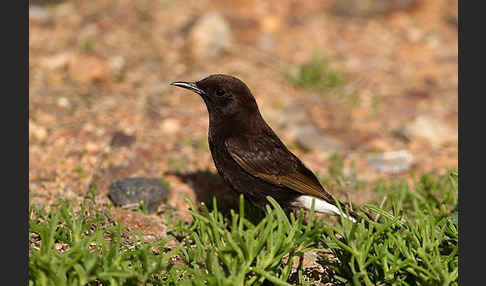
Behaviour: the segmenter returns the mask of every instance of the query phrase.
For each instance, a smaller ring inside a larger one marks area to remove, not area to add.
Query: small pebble
[[[64,107],[64,108],[69,106],[69,104],[70,104],[68,99],[66,97],[62,97],[58,99],[57,104],[60,107]]]

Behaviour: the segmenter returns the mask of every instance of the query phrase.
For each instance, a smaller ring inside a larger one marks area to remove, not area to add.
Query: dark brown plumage
[[[201,96],[207,107],[209,115],[209,134],[208,139],[211,152],[216,168],[226,183],[239,193],[243,193],[252,203],[263,209],[267,202],[265,196],[269,195],[279,202],[283,207],[292,208],[309,208],[312,198],[316,199],[316,211],[334,214],[341,214],[335,206],[335,202],[316,177],[293,153],[289,151],[279,138],[261,116],[256,102],[249,88],[240,80],[229,75],[217,74],[205,78],[196,82],[175,82],[171,85],[185,88],[197,93]],[[350,209],[351,216],[357,217]],[[341,204],[343,208],[348,206]]]

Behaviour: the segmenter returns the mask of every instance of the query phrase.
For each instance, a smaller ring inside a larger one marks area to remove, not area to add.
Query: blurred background
[[[52,1],[30,0],[29,22],[29,202],[34,205],[47,206],[59,196],[66,198],[81,198],[92,189],[97,192],[100,205],[111,204],[106,195],[111,181],[128,177],[163,178],[172,187],[167,202],[183,214],[187,206],[183,198],[201,201],[205,194],[215,192],[224,197],[230,194],[221,188],[207,144],[208,115],[203,102],[197,95],[168,85],[174,81],[194,81],[216,73],[231,74],[243,80],[253,92],[264,118],[292,151],[325,182],[330,175],[339,180],[327,187],[337,196],[359,204],[377,199],[371,183],[377,179],[409,180],[411,173],[433,172],[442,174],[457,166],[458,74],[458,30],[457,0],[356,0],[318,1],[266,0],[208,1],[142,0]]]

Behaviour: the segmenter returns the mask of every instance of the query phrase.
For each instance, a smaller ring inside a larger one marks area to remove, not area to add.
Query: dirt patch
[[[412,170],[445,172],[446,168],[457,168],[457,140],[438,145],[425,135],[418,138],[403,132],[421,116],[434,119],[418,123],[437,122],[444,125],[439,134],[447,137],[457,131],[458,98],[457,29],[449,20],[458,13],[455,2],[418,1],[411,9],[397,9],[369,17],[337,16],[330,11],[334,0],[318,4],[314,1],[233,1],[230,6],[224,1],[201,1],[180,3],[171,1],[50,1],[49,5],[37,6],[29,21],[29,176],[31,203],[49,205],[59,195],[66,198],[83,198],[93,185],[100,198],[99,207],[109,204],[106,195],[111,180],[126,177],[166,178],[173,190],[167,202],[187,218],[185,196],[197,202],[207,200],[210,191],[230,200],[234,196],[220,185],[207,145],[207,112],[200,98],[169,86],[174,80],[197,80],[214,73],[228,73],[243,79],[251,89],[266,120],[287,144],[315,173],[328,175],[329,157],[338,150],[329,149],[302,150],[292,137],[285,107],[290,102],[299,102],[306,111],[307,119],[321,133],[344,146],[342,152],[345,174],[356,172],[358,179],[368,181],[381,177],[401,177],[408,173],[392,174],[379,172],[366,161],[370,153],[406,150],[413,156]],[[229,28],[231,43],[211,58],[190,56],[190,33],[205,12],[218,12]],[[326,58],[331,68],[344,76],[346,84],[325,92],[293,87],[285,78],[285,72],[293,72],[314,53]],[[124,210],[116,210],[131,225],[140,224],[139,230],[158,236],[162,224]],[[374,199],[371,191],[349,191],[349,199],[357,204]]]

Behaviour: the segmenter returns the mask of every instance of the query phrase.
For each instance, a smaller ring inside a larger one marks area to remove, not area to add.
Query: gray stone
[[[39,6],[35,5],[31,5],[29,8],[29,18],[41,24],[45,24],[49,22],[50,20],[50,16],[46,8],[44,7]]]
[[[413,161],[413,156],[406,150],[400,150],[398,151],[388,152],[369,156],[367,159],[368,164],[375,170],[379,172],[386,173],[390,173],[395,174],[405,172],[409,170]]]
[[[115,205],[127,208],[133,207],[137,207],[142,200],[150,214],[156,211],[158,206],[167,198],[169,191],[167,187],[162,184],[160,180],[143,178],[126,178],[112,182],[109,187],[109,191],[108,195],[110,199]]]
[[[321,133],[319,131],[313,124],[308,123],[300,126],[296,126],[291,133],[295,139],[297,144],[301,147],[307,150],[334,151],[345,151],[344,145],[336,140]]]
[[[338,141],[322,133],[318,129],[309,119],[309,115],[305,109],[305,105],[299,102],[291,102],[288,106],[284,108],[284,112],[285,116],[281,116],[280,119],[279,125],[287,129],[288,136],[294,140],[298,146],[306,150],[333,151],[345,151],[346,149],[345,145]]]

